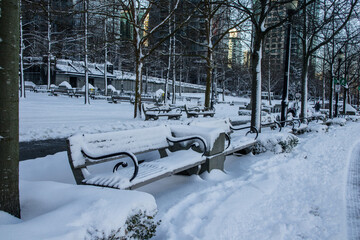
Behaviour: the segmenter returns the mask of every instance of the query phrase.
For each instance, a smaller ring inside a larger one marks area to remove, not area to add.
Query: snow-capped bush
[[[94,229],[88,230],[89,238],[85,238],[92,240],[118,240],[137,239],[142,240],[149,239],[155,236],[157,226],[160,225],[160,221],[156,222],[154,220],[154,215],[147,215],[146,211],[144,212],[140,210],[138,213],[127,218],[124,228],[114,229],[108,235],[103,231],[97,230],[99,229]]]
[[[311,124],[310,126],[309,124],[307,131],[310,132],[326,132],[328,131],[328,127],[327,125],[319,124]]]
[[[346,123],[346,119],[344,118],[335,118],[333,119],[329,119],[326,121],[326,125],[330,126],[331,125],[337,125],[344,126]]]
[[[146,212],[139,211],[138,213],[134,215],[127,219],[126,224],[127,225],[126,232],[127,237],[131,239],[149,239],[155,236],[157,226],[160,225],[160,221],[155,223],[153,215],[147,215]]]
[[[298,143],[298,137],[290,133],[282,132],[284,133],[278,132],[280,133],[270,133],[266,134],[262,133],[259,137],[258,140],[253,149],[253,153],[255,154],[259,154],[264,152],[269,151],[276,153],[290,152]]]

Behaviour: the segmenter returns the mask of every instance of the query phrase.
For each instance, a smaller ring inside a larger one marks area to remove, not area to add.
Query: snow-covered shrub
[[[275,115],[267,113],[267,112],[262,111],[261,118],[261,122],[262,124],[271,123],[275,121],[276,119]]]
[[[327,125],[319,124],[311,124],[310,126],[309,124],[307,131],[310,132],[326,132],[328,131],[328,127]]]
[[[138,213],[134,215],[127,219],[126,224],[127,228],[126,229],[127,236],[131,239],[149,239],[155,236],[157,226],[160,225],[160,221],[155,223],[153,215],[147,215],[146,212],[139,211]]]
[[[138,240],[149,239],[155,236],[157,226],[160,225],[160,221],[156,222],[154,220],[154,215],[148,215],[147,213],[140,210],[138,213],[131,216],[127,218],[124,228],[114,229],[108,234],[95,228],[95,229],[88,230],[89,238],[85,239],[96,240],[124,240],[131,239]]]
[[[347,115],[346,118],[347,121],[357,122],[360,121],[360,116]]]
[[[264,133],[259,136],[258,140],[253,149],[253,153],[255,154],[259,154],[264,152],[269,151],[276,153],[290,152],[298,143],[298,137],[290,133],[283,132],[279,132],[275,133],[268,133],[264,134]]]
[[[335,118],[333,119],[329,119],[326,121],[326,125],[330,126],[331,125],[337,125],[344,126],[346,123],[346,119],[344,118]]]

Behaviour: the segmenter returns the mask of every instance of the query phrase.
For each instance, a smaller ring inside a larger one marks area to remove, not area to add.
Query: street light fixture
[[[334,116],[337,117],[338,115],[338,104],[339,100],[340,84],[340,70],[341,62],[343,61],[345,57],[344,53],[340,50],[338,54],[338,72],[337,81],[335,86],[335,90],[336,96],[335,95],[336,100],[335,107],[335,112]]]
[[[284,74],[282,102],[281,105],[282,106],[281,111],[281,120],[282,122],[286,120],[287,109],[288,105],[288,89],[289,85],[290,67],[290,59],[291,41],[292,21],[292,17],[296,8],[298,4],[298,0],[294,0],[290,2],[286,4],[285,3],[286,12],[288,20],[286,32],[285,45],[284,43],[285,48],[284,63]]]

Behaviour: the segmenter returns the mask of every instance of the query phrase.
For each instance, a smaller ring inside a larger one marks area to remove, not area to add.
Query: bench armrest
[[[83,151],[85,150],[81,150],[81,153],[87,158],[91,160],[101,160],[101,159],[114,157],[122,155],[126,155],[129,157],[130,157],[134,164],[134,172],[132,176],[129,181],[131,182],[137,175],[138,173],[139,165],[138,161],[136,157],[133,153],[127,152],[123,152],[115,153],[99,156],[93,156]],[[120,162],[116,164],[113,169],[113,172],[117,171],[117,170],[120,166],[125,167],[126,167],[129,165],[125,162]]]
[[[207,143],[206,145],[206,141],[203,137],[199,136],[187,136],[185,137],[167,137],[167,139],[168,141],[174,143],[178,143],[193,140],[198,140],[203,144],[204,150],[202,155],[206,155],[205,154],[208,150]],[[191,146],[195,144],[192,141]]]
[[[270,127],[273,131],[276,127],[277,126],[279,128],[279,132],[281,132],[282,128],[281,124],[279,122],[275,121],[274,122],[266,123],[267,124],[262,124],[262,128],[263,127],[271,126]],[[276,126],[274,126],[275,124]]]
[[[255,127],[251,126],[242,127],[238,128],[236,128],[230,125],[230,129],[235,131],[238,130],[243,130],[248,128],[250,129],[246,134],[246,135],[250,133],[254,133],[256,134],[255,139],[256,140],[258,136],[258,131]]]

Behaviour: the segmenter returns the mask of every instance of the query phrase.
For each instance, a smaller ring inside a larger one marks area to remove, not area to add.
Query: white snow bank
[[[288,132],[277,132],[271,131],[273,132],[268,132],[259,134],[256,145],[254,147],[254,151],[257,153],[262,153],[268,151],[270,151],[276,153],[290,152],[297,144],[299,140],[296,136]]]
[[[72,87],[69,82],[65,81],[64,81],[60,83],[59,86],[63,86],[67,88],[67,89],[71,89]]]
[[[25,86],[30,86],[35,88],[36,87],[36,83],[35,85],[32,81],[26,81],[24,82]]]
[[[343,126],[346,124],[346,119],[344,118],[334,118],[332,119],[328,119],[326,122],[327,125],[335,125],[333,124]]]
[[[108,89],[114,92],[117,91],[115,87],[112,85],[108,85],[107,88]]]
[[[89,89],[95,89],[93,85],[89,83],[89,85],[88,83]],[[80,89],[83,91],[85,91],[85,85]]]
[[[157,210],[155,200],[150,194],[133,191],[125,191],[89,186],[79,186],[71,184],[60,183],[74,181],[72,175],[66,156],[66,151],[55,155],[23,162],[20,163],[20,176],[21,220],[13,217],[4,212],[0,211],[0,231],[1,239],[35,239],[83,239],[86,237],[90,238],[89,232],[94,232],[97,230],[103,232],[107,235],[113,230],[121,229],[120,233],[124,234],[124,225],[127,217],[136,214],[140,210],[150,215],[155,214]],[[22,179],[27,179],[32,181],[26,181]]]

